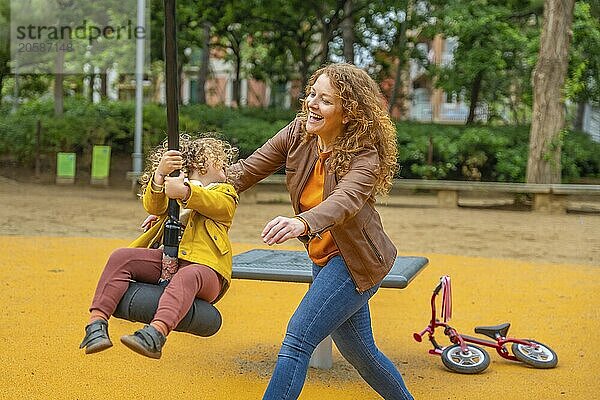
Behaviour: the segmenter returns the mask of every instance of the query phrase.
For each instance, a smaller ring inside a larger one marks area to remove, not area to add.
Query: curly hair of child
[[[239,150],[227,142],[214,137],[215,133],[205,133],[194,136],[187,133],[181,133],[179,139],[179,151],[181,152],[183,160],[183,166],[182,171],[187,175],[190,171],[195,170],[202,174],[206,174],[206,167],[209,163],[215,166],[219,166],[226,167],[236,160]],[[140,178],[141,194],[150,182],[156,170],[163,155],[168,149],[168,141],[166,138],[162,143],[151,151],[147,159],[145,170]]]

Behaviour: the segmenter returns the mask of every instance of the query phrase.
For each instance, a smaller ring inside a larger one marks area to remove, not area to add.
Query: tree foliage
[[[463,100],[470,106],[468,122],[475,122],[476,107],[487,109],[487,124],[531,124],[533,102],[532,73],[537,61],[543,16],[544,0],[382,0],[377,2],[360,0],[177,0],[179,71],[197,71],[197,82],[205,82],[213,71],[207,68],[206,56],[211,54],[225,61],[234,78],[233,101],[242,105],[240,85],[242,79],[253,78],[270,84],[272,105],[282,105],[281,98],[289,94],[293,82],[292,93],[301,97],[309,75],[325,62],[346,60],[358,64],[381,83],[390,108],[404,116],[402,105],[408,101],[409,67],[416,65],[427,66],[427,88],[432,83],[443,90],[447,96]],[[600,0],[577,0],[575,6],[567,78],[563,92],[566,99],[582,108],[585,103],[600,105]],[[151,78],[154,86],[153,100],[157,101],[164,59],[163,48],[163,0],[147,0],[150,17]],[[10,63],[9,34],[10,0],[0,0],[0,101],[13,93],[14,81],[9,69]],[[18,88],[21,102],[43,96],[55,78],[50,75],[20,75]],[[96,45],[97,50],[86,62],[104,72],[115,51],[122,55],[130,54],[128,61],[133,62],[134,49],[130,46],[113,49]],[[451,56],[438,65],[423,48],[424,43],[430,44],[437,34],[446,38],[447,51]],[[67,97],[83,93],[84,72],[93,76],[94,70],[83,71],[83,65],[79,65],[83,75],[64,75]],[[101,16],[102,2],[91,2],[94,16]],[[119,80],[126,83],[130,76],[122,75]],[[293,101],[290,108],[296,109],[299,102]],[[71,66],[75,62],[67,58],[64,62]],[[474,163],[482,161],[476,157],[469,160]]]
[[[503,111],[510,110],[514,122],[521,122],[524,118],[524,114],[531,106],[531,88],[529,78],[535,62],[540,30],[538,19],[541,12],[539,1],[524,2],[520,1],[455,0],[450,2],[440,2],[434,6],[434,13],[437,22],[433,28],[433,32],[442,33],[445,37],[457,39],[451,62],[440,66],[432,65],[430,70],[437,79],[437,84],[448,93],[462,94],[471,105],[468,121],[474,121],[474,108],[481,103],[486,103],[491,119],[502,118]]]
[[[566,98],[578,103],[590,101],[596,105],[600,104],[600,1],[578,1],[575,5],[572,31],[573,35],[571,43],[569,68],[565,91]]]
[[[2,91],[6,77],[9,75],[10,71],[9,65],[10,57],[10,50],[9,31],[10,25],[9,16],[10,12],[8,3],[8,0],[0,0],[0,105],[2,102]]]

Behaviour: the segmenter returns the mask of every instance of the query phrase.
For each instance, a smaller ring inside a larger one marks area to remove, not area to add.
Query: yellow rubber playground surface
[[[226,297],[217,304],[224,321],[221,330],[209,339],[175,332],[169,336],[162,359],[158,361],[139,356],[121,345],[118,338],[139,328],[140,324],[111,319],[110,332],[114,347],[102,353],[86,356],[78,347],[87,319],[87,308],[106,258],[114,248],[126,245],[129,240],[53,237],[28,237],[0,236],[0,399],[260,399],[267,384],[288,319],[306,289],[306,285],[235,280]],[[378,345],[398,366],[415,399],[599,399],[600,354],[597,345],[600,327],[600,266],[590,266],[522,263],[517,261],[430,254],[410,254],[427,256],[431,263],[406,290],[381,289],[371,302],[373,327]],[[454,314],[451,322],[461,333],[473,334],[473,326],[511,322],[511,336],[534,338],[552,347],[560,357],[558,367],[550,370],[533,369],[501,358],[490,348],[491,365],[484,373],[477,375],[459,375],[446,370],[438,356],[426,354],[430,344],[414,342],[412,333],[426,327],[430,312],[429,303],[431,291],[444,273],[452,277]],[[310,370],[301,399],[379,399],[334,348],[334,368],[328,371]],[[235,254],[249,249],[247,245],[234,245]]]

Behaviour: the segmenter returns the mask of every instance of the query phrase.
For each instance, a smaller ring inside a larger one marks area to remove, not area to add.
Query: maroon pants
[[[89,312],[97,311],[103,314],[108,319],[114,312],[121,298],[128,288],[130,280],[141,282],[157,284],[161,275],[163,249],[131,248],[121,248],[114,251],[109,258],[99,280]],[[179,259],[180,267],[165,289],[159,301],[158,308],[153,320],[162,322],[172,331],[186,314],[190,308],[195,298],[211,302],[217,298],[221,290],[221,281],[218,274],[208,266],[192,263]]]

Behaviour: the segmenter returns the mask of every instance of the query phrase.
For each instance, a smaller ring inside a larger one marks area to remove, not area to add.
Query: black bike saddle
[[[510,323],[504,323],[499,325],[493,326],[480,326],[474,328],[475,333],[482,334],[487,336],[495,340],[499,337],[506,337],[510,327]]]

